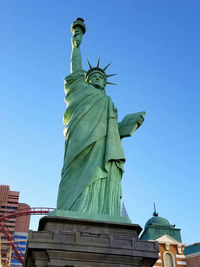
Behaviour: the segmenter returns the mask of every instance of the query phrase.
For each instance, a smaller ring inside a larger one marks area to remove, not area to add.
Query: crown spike
[[[109,82],[106,82],[106,84],[114,85],[118,85],[117,84]]]
[[[106,75],[106,77],[109,77],[117,75],[118,74],[108,74],[110,75]]]
[[[103,71],[104,69],[104,71],[110,66],[111,62],[105,67],[104,67]]]
[[[92,67],[88,59],[86,58],[89,68],[92,69]]]
[[[99,67],[99,65],[100,57],[98,57],[97,66],[98,69]]]

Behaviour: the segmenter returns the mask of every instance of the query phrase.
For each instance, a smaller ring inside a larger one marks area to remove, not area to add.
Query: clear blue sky
[[[200,241],[199,233],[200,210],[199,206],[200,198],[200,81],[199,77],[200,69],[200,0],[133,0],[119,1],[113,0],[105,1],[28,0],[12,1],[0,1],[0,89],[0,118],[1,122],[0,143],[0,183],[10,185],[12,190],[20,190],[20,201],[28,203],[31,207],[38,206],[55,207],[64,151],[64,142],[62,117],[66,107],[64,101],[63,79],[69,72],[69,62],[71,50],[70,34],[70,24],[78,17],[84,17],[87,29],[81,48],[84,68],[87,69],[86,58],[87,56],[93,65],[99,55],[103,66],[112,61],[107,73],[119,73],[109,81],[116,82],[118,86],[108,86],[107,91],[118,108],[120,121],[126,114],[146,110],[146,119],[142,127],[131,137],[122,141],[127,159],[123,179],[123,197],[129,215],[133,222],[143,226],[152,215],[154,201],[160,216],[164,217],[181,229],[183,242],[187,244]],[[37,229],[36,216],[32,221],[31,227]]]

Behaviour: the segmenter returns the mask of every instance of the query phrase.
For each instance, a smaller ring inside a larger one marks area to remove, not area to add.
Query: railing
[[[16,211],[7,213],[0,216],[0,229],[3,233],[7,240],[11,242],[10,243],[18,260],[23,264],[24,255],[23,254],[20,248],[17,243],[17,240],[14,239],[14,237],[9,231],[5,225],[4,222],[6,219],[15,218],[20,216],[35,215],[41,215],[48,214],[52,211],[56,209],[53,208],[39,207],[32,207],[34,208],[19,209]]]

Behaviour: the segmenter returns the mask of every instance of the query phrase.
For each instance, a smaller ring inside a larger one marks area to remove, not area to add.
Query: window
[[[164,254],[164,267],[175,267],[174,262],[174,258],[172,254],[168,252]]]
[[[5,224],[5,225],[10,231],[10,228],[14,228],[16,226],[12,225]]]
[[[17,242],[18,245],[26,245],[26,242],[20,241],[21,242]],[[16,239],[15,241],[17,241]]]
[[[17,210],[18,208],[19,207],[9,206],[1,206],[2,209],[12,209]]]
[[[17,239],[27,239],[28,237],[28,235],[26,236],[14,235],[14,238]]]
[[[6,220],[3,222],[14,223],[16,222],[11,220]]]

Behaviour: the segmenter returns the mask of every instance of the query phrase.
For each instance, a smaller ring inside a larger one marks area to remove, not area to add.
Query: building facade
[[[22,255],[22,258],[25,252],[25,251],[28,234],[30,221],[30,215],[25,215],[27,216],[17,216],[13,218],[9,218],[4,220],[3,222],[3,226],[8,234],[11,236],[14,236],[15,241],[20,240],[17,243],[16,247],[21,257]],[[0,216],[3,216],[7,214],[18,212],[21,210],[25,210],[30,209],[29,205],[28,205],[24,203],[19,203],[19,197],[20,193],[16,191],[11,191],[9,186],[7,185],[0,185]],[[15,254],[12,250],[11,266],[22,266],[21,262],[17,259]],[[1,233],[0,232],[0,237],[3,243],[5,239],[6,239],[5,234]]]
[[[140,238],[143,240],[148,240],[157,241],[159,245],[159,258],[155,264],[154,266],[157,267],[183,267],[187,265],[185,258],[184,252],[185,244],[183,244],[181,238],[180,230],[179,228],[175,228],[175,225],[171,225],[167,219],[158,216],[158,212],[157,214],[154,210],[153,217],[149,219],[145,225],[144,230]]]
[[[9,186],[5,185],[0,185],[0,216],[17,211],[18,209],[19,192],[13,191],[11,191]],[[4,225],[8,231],[12,234],[14,234],[15,230],[16,218],[11,218],[4,221]],[[2,239],[5,239],[4,235],[1,232],[0,236],[1,234]]]

